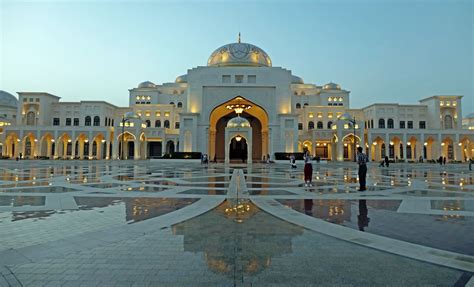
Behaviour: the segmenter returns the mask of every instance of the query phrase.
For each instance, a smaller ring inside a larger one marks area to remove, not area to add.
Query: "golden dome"
[[[256,46],[251,44],[238,42],[225,45],[215,50],[211,55],[208,60],[207,66],[238,66],[271,67],[272,63],[270,58],[266,52],[260,48]]]

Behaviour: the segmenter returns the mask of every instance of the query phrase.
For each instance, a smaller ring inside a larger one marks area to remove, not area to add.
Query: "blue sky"
[[[417,103],[419,99],[438,94],[463,95],[463,115],[474,111],[473,49],[474,45],[474,1],[348,1],[165,1],[20,1],[0,0],[1,17],[0,62],[0,88],[12,93],[20,91],[44,91],[60,96],[64,101],[87,100],[105,100],[120,106],[128,105],[128,90],[146,79],[156,83],[170,82],[191,68],[204,65],[212,51],[224,44],[236,41],[238,31],[242,32],[242,41],[257,45],[269,53],[274,65],[288,69],[308,82],[320,85],[332,81],[351,91],[351,107],[361,107],[377,102]]]

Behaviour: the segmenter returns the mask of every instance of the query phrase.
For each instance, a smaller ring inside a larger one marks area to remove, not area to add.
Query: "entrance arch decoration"
[[[216,151],[217,139],[216,135],[217,131],[217,122],[224,117],[228,116],[235,112],[235,105],[244,105],[243,112],[257,119],[261,125],[261,151],[262,155],[270,154],[269,143],[269,118],[265,109],[251,101],[248,100],[241,96],[238,96],[215,107],[211,112],[209,116],[209,124],[208,147],[208,152],[211,159],[216,158]],[[226,146],[229,144],[224,137],[224,142]],[[246,138],[248,144],[250,144],[249,139]],[[251,106],[251,108],[246,108],[246,106]],[[253,153],[249,152],[249,156]]]

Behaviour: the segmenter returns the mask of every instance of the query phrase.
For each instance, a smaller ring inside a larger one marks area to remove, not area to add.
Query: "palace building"
[[[156,84],[146,81],[129,90],[129,107],[121,107],[102,101],[61,102],[58,96],[43,92],[18,92],[18,98],[4,91],[0,91],[0,152],[3,157],[43,158],[60,159],[134,159],[158,158],[174,152],[202,152],[219,161],[238,159],[258,161],[269,156],[274,159],[276,153],[289,153],[307,151],[322,159],[340,161],[353,159],[355,147],[360,145],[365,148],[371,160],[380,160],[384,157],[410,161],[438,159],[441,155],[452,161],[463,161],[474,156],[474,114],[462,120],[462,95],[438,95],[422,99],[416,104],[376,103],[361,109],[350,108],[350,91],[333,82],[321,85],[308,83],[285,68],[274,67],[270,56],[258,46],[239,41],[217,48],[209,57],[207,65],[190,69],[171,83]]]

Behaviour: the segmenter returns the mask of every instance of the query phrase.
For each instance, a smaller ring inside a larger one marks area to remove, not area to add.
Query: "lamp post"
[[[354,162],[357,162],[356,151],[356,120],[355,115],[353,118],[350,114],[346,113],[339,118],[340,120],[347,121],[351,123],[353,127],[353,146]]]
[[[122,135],[121,139],[120,154],[120,159],[123,160],[124,158],[124,133],[125,123],[130,121],[128,120],[130,119],[126,119],[124,114],[122,117],[121,124],[122,122]]]

